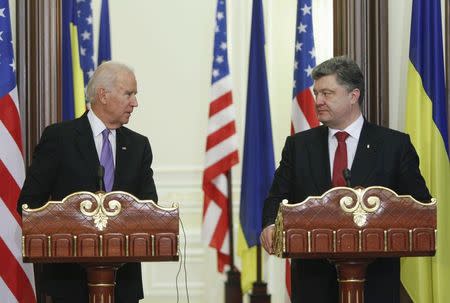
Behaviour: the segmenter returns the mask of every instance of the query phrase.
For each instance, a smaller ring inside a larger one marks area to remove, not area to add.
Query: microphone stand
[[[99,192],[103,192],[104,193],[105,191],[103,177],[104,179],[104,167],[101,165],[99,165],[97,173],[98,175],[98,186]]]

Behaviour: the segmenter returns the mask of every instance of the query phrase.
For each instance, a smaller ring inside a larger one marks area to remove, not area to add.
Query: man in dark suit
[[[32,209],[41,206],[49,200],[62,200],[65,196],[78,191],[88,191],[95,192],[99,190],[99,165],[105,166],[105,191],[120,190],[128,192],[141,199],[150,199],[156,202],[157,196],[151,167],[152,154],[148,138],[122,126],[128,122],[132,112],[138,105],[136,97],[137,85],[133,71],[122,63],[106,62],[98,67],[87,86],[87,96],[92,109],[78,119],[49,126],[44,130],[41,139],[34,152],[32,163],[27,172],[27,176],[19,198],[18,208],[21,213],[21,205],[27,203]],[[75,303],[88,302],[86,282],[86,275],[83,268],[76,264],[49,264],[44,266],[43,279],[43,290],[52,297],[54,303]],[[116,302],[123,303],[138,302],[143,296],[141,268],[139,263],[131,263],[123,266],[117,271]],[[111,164],[108,172],[108,165],[104,161]]]
[[[346,168],[351,171],[350,182],[353,187],[359,186],[366,187],[375,185],[388,187],[400,194],[409,194],[419,200],[425,201],[431,198],[419,168],[419,158],[407,135],[400,132],[378,126],[367,122],[362,115],[361,108],[364,92],[364,79],[361,71],[355,62],[345,57],[337,57],[326,61],[316,67],[312,72],[316,102],[316,112],[323,125],[294,135],[287,138],[282,154],[282,159],[276,172],[272,186],[264,205],[263,218],[264,229],[261,234],[261,243],[268,253],[273,253],[273,245],[274,221],[281,201],[286,198],[293,203],[301,202],[309,196],[319,196],[334,186],[346,186],[342,171]],[[292,303],[338,303],[338,287],[335,267],[326,260],[292,260],[291,275]],[[400,267],[398,258],[380,258],[368,266],[365,288],[365,303],[399,303]]]

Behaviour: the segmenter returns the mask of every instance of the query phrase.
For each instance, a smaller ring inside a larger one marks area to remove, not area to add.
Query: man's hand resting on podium
[[[273,244],[273,240],[275,227],[275,225],[273,224],[266,227],[265,227],[261,233],[260,238],[261,244],[266,251],[270,254],[274,254]]]

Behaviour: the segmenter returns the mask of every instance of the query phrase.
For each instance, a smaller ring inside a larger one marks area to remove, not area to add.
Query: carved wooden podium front
[[[374,187],[355,189],[344,187],[335,187],[319,197],[310,197],[299,204],[288,204],[286,200],[281,203],[276,221],[275,236],[275,252],[279,257],[288,258],[313,258],[328,259],[336,266],[339,284],[339,302],[344,303],[356,302],[360,303],[364,302],[364,285],[366,268],[375,258],[386,257],[431,256],[435,254],[436,224],[436,202],[433,198],[431,203],[424,204],[414,199],[410,196],[399,196],[391,190],[383,187]]]
[[[24,262],[43,263],[79,263],[86,269],[87,273],[90,303],[114,303],[115,272],[123,264],[129,262],[154,261],[178,261],[179,214],[177,204],[170,208],[160,207],[152,201],[141,201],[130,194],[123,192],[117,191],[108,193],[77,192],[68,196],[61,201],[51,201],[37,209],[30,209],[27,205],[23,205],[23,228],[22,249]]]

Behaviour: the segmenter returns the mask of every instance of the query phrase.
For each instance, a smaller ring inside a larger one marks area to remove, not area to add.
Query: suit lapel
[[[116,159],[114,184],[113,189],[120,188],[122,187],[121,178],[124,174],[123,174],[127,169],[126,165],[127,161],[124,159],[127,159],[129,152],[128,150],[130,147],[127,136],[123,135],[123,129],[119,127],[116,131]]]
[[[86,112],[84,115],[77,120],[76,129],[77,135],[75,144],[85,163],[87,168],[91,170],[91,173],[95,176],[97,176],[97,170],[99,166],[99,161],[94,142],[92,130],[89,123]]]
[[[310,168],[317,187],[318,192],[324,192],[330,188],[331,188],[331,179],[329,163],[328,138],[328,127],[323,126],[319,128],[318,127],[318,131],[314,137],[308,143],[308,148],[309,156],[311,160],[310,164]]]
[[[374,172],[376,163],[376,151],[379,146],[379,139],[373,126],[369,122],[365,121],[363,126],[354,159],[351,169],[351,182],[352,186],[356,186],[365,184],[368,177]]]

